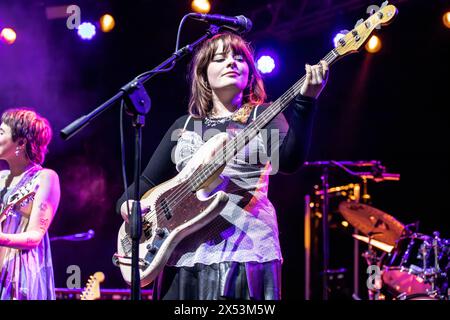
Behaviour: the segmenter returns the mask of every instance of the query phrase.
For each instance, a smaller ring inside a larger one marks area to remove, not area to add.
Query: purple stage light
[[[96,29],[94,25],[92,23],[88,22],[83,22],[78,28],[78,32],[77,32],[81,39],[86,40],[90,40],[94,37],[96,33]]]
[[[16,41],[17,35],[13,28],[3,28],[1,31],[0,36],[0,40],[5,43],[9,45],[13,44]]]
[[[264,74],[268,74],[275,70],[275,66],[276,68],[275,60],[272,56],[266,55],[262,55],[262,56],[258,58],[256,64],[259,71]]]

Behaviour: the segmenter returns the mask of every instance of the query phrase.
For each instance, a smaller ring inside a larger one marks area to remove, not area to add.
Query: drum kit
[[[370,205],[372,196],[368,193],[368,180],[377,183],[388,181],[400,181],[400,174],[389,173],[379,160],[365,161],[339,161],[329,160],[304,163],[308,167],[320,168],[322,184],[314,187],[314,193],[305,195],[305,296],[306,300],[318,298],[317,284],[321,283],[323,300],[349,297],[349,282],[345,284],[345,290],[330,283],[330,275],[336,271],[336,267],[346,265],[345,271],[353,272],[353,293],[350,297],[355,300],[365,299],[365,294],[360,295],[360,289],[367,290],[368,300],[450,300],[449,274],[450,270],[450,239],[441,238],[440,233],[434,231],[432,235],[419,233],[419,222],[405,225],[392,216]],[[332,172],[335,181],[342,181],[342,177],[338,177],[338,172],[345,173],[345,181],[350,176],[359,182],[331,187],[329,183],[329,176]],[[349,250],[343,248],[349,248],[349,234],[338,226],[343,225],[346,231],[349,224],[354,228],[350,234],[353,239],[353,266],[349,267]],[[367,267],[367,280],[363,285],[360,273],[361,256]],[[363,242],[368,246],[361,252],[360,247]],[[320,270],[320,281],[316,275],[315,269]],[[330,235],[335,239],[330,242]]]
[[[369,205],[353,201],[344,201],[339,204],[339,211],[347,222],[361,233],[353,234],[354,238],[368,244],[368,250],[363,253],[369,268],[375,266],[379,273],[379,283],[373,287],[368,285],[369,293],[369,299],[378,300],[449,300],[450,292],[449,283],[450,261],[450,239],[442,239],[438,231],[429,236],[418,232],[418,222],[408,225],[404,225],[392,216]]]

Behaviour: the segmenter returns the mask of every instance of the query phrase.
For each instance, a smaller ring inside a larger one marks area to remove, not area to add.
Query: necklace
[[[204,121],[206,126],[210,127],[214,127],[218,125],[218,124],[222,124],[226,122],[231,120],[234,114],[234,113],[230,115],[225,117],[220,117],[214,118],[209,115],[205,117]]]
[[[254,107],[255,106],[247,104],[243,106],[234,111],[233,113],[228,116],[224,117],[216,117],[218,118],[213,117],[211,111],[209,112],[205,118],[205,125],[213,127],[219,124],[224,123],[228,121],[232,121],[239,122],[245,124],[247,121]]]

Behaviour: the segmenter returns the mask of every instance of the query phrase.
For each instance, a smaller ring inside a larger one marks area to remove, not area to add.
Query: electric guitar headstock
[[[104,281],[105,277],[105,275],[101,272],[96,272],[95,274],[90,276],[85,288],[81,294],[80,297],[81,300],[96,300],[100,298],[101,296],[100,287],[100,283]]]
[[[379,26],[386,25],[391,22],[397,13],[397,8],[393,5],[389,5],[386,0],[383,4],[379,10],[374,13],[368,18],[364,21],[356,25],[354,29],[347,33],[345,36],[338,40],[337,46],[334,51],[341,56],[355,52],[364,44],[371,34],[373,30]]]

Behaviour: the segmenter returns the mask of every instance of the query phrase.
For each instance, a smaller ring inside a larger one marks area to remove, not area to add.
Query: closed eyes
[[[211,61],[216,62],[223,62],[227,59],[220,54],[216,55],[219,57],[216,57]],[[244,60],[243,56],[241,55],[237,55],[233,56],[234,60],[241,62],[245,61]]]

